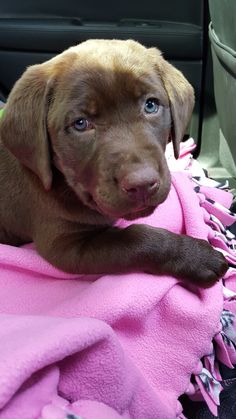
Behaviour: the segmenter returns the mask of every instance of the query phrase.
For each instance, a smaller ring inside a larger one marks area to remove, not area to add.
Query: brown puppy
[[[134,219],[151,213],[157,205],[164,201],[170,189],[170,177],[164,154],[165,147],[170,137],[173,141],[175,156],[178,157],[179,145],[192,112],[194,101],[193,89],[180,72],[164,60],[158,50],[145,48],[134,41],[96,40],[83,43],[68,50],[46,63],[30,67],[16,84],[10,95],[0,126],[0,242],[17,245],[34,240],[40,254],[57,267],[68,272],[89,274],[116,273],[142,270],[154,273],[168,273],[191,281],[205,287],[212,285],[228,269],[224,257],[204,241],[185,236],[179,236],[165,230],[143,225],[134,225],[122,230],[112,226],[118,218]]]

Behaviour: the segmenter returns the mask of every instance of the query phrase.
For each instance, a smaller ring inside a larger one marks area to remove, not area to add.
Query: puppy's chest
[[[115,220],[110,219],[97,212],[86,207],[82,205],[78,204],[77,206],[67,206],[69,205],[64,206],[61,216],[68,221],[81,225],[106,226],[110,226],[115,224]]]

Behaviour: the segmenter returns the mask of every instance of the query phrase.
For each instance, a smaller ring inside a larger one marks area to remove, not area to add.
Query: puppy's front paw
[[[203,265],[199,266],[199,270],[196,275],[194,282],[201,287],[208,288],[215,284],[219,279],[223,277],[228,268],[228,264],[224,256],[219,252],[212,248],[207,251],[203,261]],[[207,261],[205,258],[208,256]]]
[[[197,285],[204,288],[208,288],[214,285],[219,279],[223,277],[228,268],[228,264],[224,256],[219,252],[214,249],[209,243],[204,240],[199,239],[195,239],[188,237],[187,240],[190,239],[191,240],[188,244],[187,260],[187,264],[183,267],[184,272],[182,272],[184,278]]]

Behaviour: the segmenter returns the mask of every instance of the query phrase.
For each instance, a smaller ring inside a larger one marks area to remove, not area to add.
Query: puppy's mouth
[[[87,192],[83,194],[84,196],[83,195],[83,200],[84,204],[90,208],[103,214],[104,215],[100,209],[98,205],[94,199],[91,193]]]
[[[120,217],[130,221],[133,220],[140,218],[142,218],[150,216],[154,211],[158,205],[154,206],[152,206],[146,207],[146,208],[131,212]]]
[[[123,218],[127,220],[132,220],[143,217],[148,217],[146,216],[151,215],[157,206],[157,205],[142,206],[142,207],[132,209],[129,211],[122,211],[120,212],[115,210],[96,200],[95,199],[92,195],[92,194],[87,192],[84,198],[84,204],[103,215],[108,216],[115,219],[119,218]]]

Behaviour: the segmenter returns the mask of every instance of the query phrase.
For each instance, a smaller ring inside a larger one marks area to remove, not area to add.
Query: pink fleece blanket
[[[0,244],[0,419],[63,419],[67,418],[100,419],[163,419],[184,418],[178,397],[184,393],[195,396],[201,393],[215,416],[219,402],[220,376],[215,363],[218,359],[230,366],[236,362],[234,318],[235,306],[235,268],[230,268],[224,279],[208,290],[191,287],[169,276],[159,277],[147,274],[108,275],[97,277],[76,276],[63,273],[51,266],[38,255],[32,246],[17,248]],[[228,211],[232,198],[228,192],[208,186],[199,186],[199,177],[193,180],[189,170],[191,142],[182,147],[184,173],[180,164],[179,171],[172,174],[172,187],[168,198],[145,222],[155,226],[161,226],[177,233],[184,233],[210,241],[224,252],[233,265],[236,261],[234,236],[224,227],[235,222],[235,217]],[[121,220],[118,225],[123,226],[128,224]],[[191,383],[190,378],[193,373],[195,380]],[[221,206],[214,203],[216,197]],[[231,291],[226,287],[230,284]]]

